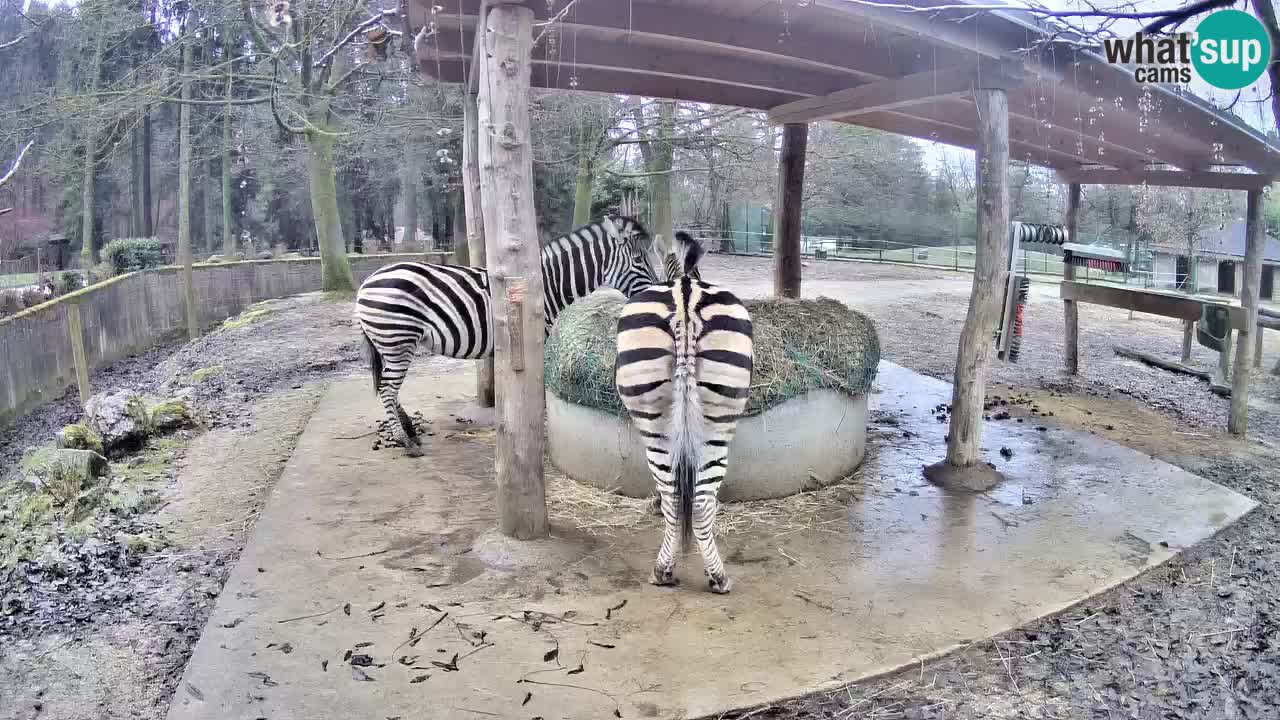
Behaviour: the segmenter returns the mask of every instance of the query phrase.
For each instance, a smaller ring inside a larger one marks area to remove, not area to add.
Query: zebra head
[[[609,253],[609,259],[602,276],[602,284],[616,289],[629,297],[649,286],[662,282],[663,261],[654,240],[640,222],[632,218],[623,216],[606,216],[601,223],[608,238],[621,252]]]

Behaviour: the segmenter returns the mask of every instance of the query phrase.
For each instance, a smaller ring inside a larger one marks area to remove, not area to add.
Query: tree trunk
[[[486,52],[481,54],[479,86],[478,127],[491,128],[479,149],[495,345],[495,371],[498,381],[496,469],[499,530],[505,535],[525,540],[545,536],[548,528],[544,479],[544,410],[543,354],[545,313],[533,185],[528,94],[530,83],[533,11],[527,7],[505,4],[493,5],[484,20]]]
[[[778,177],[777,196],[775,214],[775,271],[774,276],[775,296],[782,298],[799,298],[801,293],[801,231],[804,175],[808,130],[807,123],[789,123],[784,126]]]
[[[223,134],[221,155],[223,246],[222,253],[230,260],[236,252],[236,237],[233,219],[232,161],[233,117],[231,104],[233,83],[230,66],[226,83],[226,98],[228,103],[223,113]]]
[[[311,120],[322,132],[308,131],[307,140],[310,151],[309,178],[310,196],[322,268],[322,288],[326,291],[354,291],[354,279],[347,255],[338,208],[334,156],[335,138],[323,132],[326,128],[324,121],[326,110]]]
[[[591,122],[588,111],[584,113],[580,126],[577,169],[575,184],[573,227],[578,228],[591,222],[592,199],[594,174],[594,144],[595,124]]]
[[[154,237],[155,212],[152,200],[152,165],[151,161],[152,149],[151,116],[149,108],[143,113],[142,124],[141,163],[141,182],[142,224],[141,233],[143,237]]]
[[[1259,297],[1266,232],[1263,214],[1263,193],[1255,190],[1247,193],[1246,236],[1246,249],[1241,290],[1241,303],[1246,315],[1244,326],[1238,332],[1234,368],[1231,382],[1232,388],[1228,430],[1232,435],[1243,436],[1247,433],[1248,417],[1248,399],[1254,350],[1253,334],[1263,332],[1257,325],[1258,317]]]
[[[1009,154],[1007,93],[1002,89],[980,89],[974,92],[979,121],[976,157],[977,191],[977,242],[974,275],[968,311],[960,338],[956,364],[946,462],[949,466],[973,471],[983,469],[980,443],[986,374],[1008,273],[1008,160]],[[986,478],[977,477],[978,473],[968,473],[964,485],[970,489],[983,489],[999,477],[993,473],[982,473]]]
[[[191,159],[192,149],[190,125],[191,105],[184,101],[191,100],[191,81],[185,77],[191,69],[192,46],[189,40],[182,45],[182,70],[184,77],[181,84],[181,97],[184,102],[179,107],[179,161],[178,260],[182,267],[182,277],[188,334],[189,339],[195,340],[199,334],[197,300],[193,282],[191,225]]]
[[[468,94],[464,98],[464,126],[462,175],[466,220],[465,226],[471,267],[486,267],[486,246],[478,151],[478,126],[476,96]],[[494,407],[495,402],[494,385],[494,358],[490,356],[478,362],[477,371],[477,401],[480,407]]]
[[[220,213],[219,203],[214,190],[214,178],[219,177],[215,161],[211,158],[205,163],[205,172],[202,179],[202,184],[204,207],[204,232],[205,250],[207,254],[213,254],[217,252],[219,241],[217,230],[217,218]]]
[[[141,156],[140,129],[136,127],[130,133],[130,197],[131,201],[129,227],[129,233],[131,237],[143,237],[142,228],[144,211],[141,196]]]
[[[465,230],[465,202],[460,191],[450,196],[450,204],[452,208],[452,221],[453,263],[459,265],[468,265],[470,256],[468,240]]]
[[[664,254],[673,246],[674,239],[671,185],[671,174],[674,151],[672,139],[674,133],[675,101],[660,101],[659,106],[659,123],[657,133],[657,140],[653,142],[652,165],[648,171],[659,173],[650,177],[651,204],[653,221],[652,233],[663,238],[662,250]]]
[[[402,241],[405,248],[416,248],[419,209],[418,201],[420,170],[413,153],[410,153],[403,167],[402,186],[402,191],[404,198],[404,232]]]
[[[94,240],[96,232],[95,219],[96,208],[95,201],[96,166],[97,162],[99,122],[94,118],[89,118],[85,124],[85,152],[82,178],[81,233],[82,237],[81,260],[82,267],[87,269],[95,263],[97,256]],[[104,39],[104,33],[94,33],[95,39],[94,48],[85,85],[86,91],[91,93],[96,91],[100,73]]]

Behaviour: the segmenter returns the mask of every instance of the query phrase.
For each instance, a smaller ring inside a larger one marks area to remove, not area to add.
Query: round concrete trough
[[[831,484],[850,474],[863,460],[866,449],[867,396],[851,396],[828,389],[817,389],[793,398],[740,421],[730,450],[727,474],[719,496],[722,501],[741,501],[783,497]],[[627,418],[565,400],[547,391],[547,444],[552,460],[561,471],[574,480],[639,499],[653,494],[654,484],[646,464],[642,439]]]

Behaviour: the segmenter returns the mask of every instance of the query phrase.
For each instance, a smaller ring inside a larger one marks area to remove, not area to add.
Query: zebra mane
[[[675,235],[675,243],[672,253],[677,263],[681,275],[689,275],[696,279],[699,275],[697,266],[705,251],[700,243],[687,233],[679,230]]]
[[[654,244],[654,238],[648,232],[644,225],[633,217],[620,215],[605,215],[601,221],[607,235],[613,238],[623,239],[617,225],[630,223],[636,231],[625,241],[641,250],[646,250]]]

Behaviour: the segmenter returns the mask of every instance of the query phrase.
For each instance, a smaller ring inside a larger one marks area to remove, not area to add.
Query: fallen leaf
[[[190,683],[187,683],[185,687],[192,696],[196,699],[200,701],[204,701],[204,696],[202,692],[197,687]]]
[[[351,614],[351,603],[346,603],[343,607],[343,611],[345,615],[350,616]]]
[[[353,652],[352,650],[347,650],[345,654],[344,653],[343,661],[345,662],[351,659]]]
[[[386,606],[386,602],[384,600],[367,612],[375,613],[382,609]]]
[[[558,645],[557,647],[550,650],[545,653],[543,658],[545,662],[550,662],[555,660],[558,657],[559,651]]]
[[[425,605],[426,608],[436,612],[443,612],[440,608],[433,604],[429,603]]]
[[[532,697],[532,692],[527,692],[521,704],[522,707],[528,704]]]
[[[358,667],[352,667],[352,675],[353,679],[363,682],[372,682],[376,680],[371,677],[360,668]]]
[[[371,642],[362,642],[355,644],[354,648],[359,649],[371,646],[375,643]]]
[[[236,627],[242,622],[243,618],[237,617],[227,623],[221,625],[222,629],[223,628],[231,629]]]
[[[589,645],[590,644],[603,648],[610,649],[615,649],[616,645],[594,641],[589,641]]]
[[[423,682],[428,679],[431,675],[427,674],[416,676],[410,680],[410,684],[415,684]]]
[[[322,671],[327,672],[329,661],[324,659],[321,663],[322,669]]]
[[[606,612],[606,619],[611,619],[612,612],[619,610],[626,606],[627,601],[625,598],[615,606],[609,607]]]
[[[585,670],[584,666],[580,664],[579,666],[573,669],[568,671],[567,675],[573,675],[581,673]]]
[[[353,654],[349,659],[350,664],[353,666],[368,667],[374,664],[373,658],[367,654]]]
[[[294,649],[291,643],[286,642],[278,648],[282,653],[286,654],[290,654]]]

